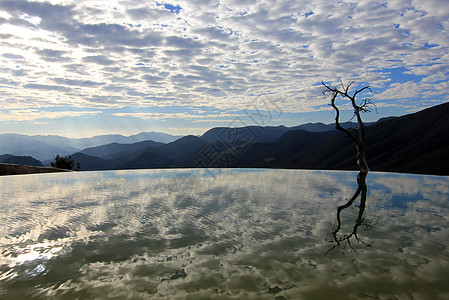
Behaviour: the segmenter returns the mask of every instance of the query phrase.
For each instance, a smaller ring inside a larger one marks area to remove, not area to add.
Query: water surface
[[[83,172],[0,177],[0,299],[23,299],[33,297],[37,299],[336,299],[449,299],[449,255],[447,244],[449,233],[449,177],[371,173],[367,176],[368,196],[362,218],[358,218],[360,211],[357,201],[340,214],[341,226],[337,232],[337,207],[345,203],[356,190],[356,173],[290,170],[190,170],[158,170]]]

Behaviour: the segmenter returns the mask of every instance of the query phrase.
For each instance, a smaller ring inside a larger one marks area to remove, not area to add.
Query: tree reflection
[[[330,235],[331,239],[328,241],[334,244],[326,253],[326,255],[337,247],[342,247],[344,253],[348,247],[352,250],[356,251],[351,242],[353,238],[358,244],[362,244],[369,248],[373,243],[372,241],[368,243],[362,240],[358,235],[359,226],[362,226],[364,230],[368,231],[375,225],[371,219],[365,218],[364,214],[366,206],[367,194],[367,188],[366,179],[368,172],[360,172],[357,176],[357,188],[355,192],[348,202],[343,205],[337,207],[337,215],[335,228]],[[345,234],[340,232],[342,227],[341,214],[347,208],[352,206],[355,201],[360,195],[360,203],[358,206],[358,212],[357,217],[351,231]]]
[[[335,229],[332,233],[333,240],[330,241],[335,245],[325,253],[327,254],[335,248],[343,245],[343,252],[349,246],[350,250],[355,250],[350,241],[353,237],[357,242],[369,247],[372,243],[366,243],[360,239],[357,233],[360,226],[363,226],[366,231],[372,228],[372,222],[364,217],[366,203],[367,191],[366,179],[369,169],[366,159],[366,148],[365,127],[361,117],[361,113],[370,112],[369,106],[373,104],[370,99],[365,99],[357,104],[356,97],[360,93],[370,89],[369,85],[355,90],[351,95],[350,90],[354,82],[351,82],[346,85],[341,81],[340,87],[332,87],[327,85],[322,81],[324,87],[323,94],[331,94],[331,105],[336,113],[335,119],[336,129],[344,133],[354,144],[357,150],[356,161],[360,171],[357,177],[357,182],[358,186],[354,194],[346,204],[337,207],[337,224]],[[338,97],[350,101],[354,112],[354,117],[356,117],[358,126],[355,131],[346,129],[340,125],[340,111],[336,103]],[[339,234],[342,226],[341,214],[346,208],[351,207],[354,202],[360,195],[361,199],[357,217],[351,233],[345,234]]]

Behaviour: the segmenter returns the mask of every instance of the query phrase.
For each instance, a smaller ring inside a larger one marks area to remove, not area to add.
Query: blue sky
[[[52,0],[38,1],[0,0],[0,133],[55,134],[71,137],[87,137],[100,134],[117,133],[129,135],[144,131],[159,131],[174,134],[200,134],[215,126],[276,125],[292,126],[310,122],[332,123],[334,115],[328,105],[329,99],[322,95],[321,79],[329,84],[354,81],[358,87],[372,85],[372,92],[362,96],[372,98],[378,109],[364,116],[366,121],[373,121],[386,116],[407,114],[448,101],[449,97],[449,7],[441,1],[298,1],[219,0],[169,1],[116,0],[102,1],[88,0],[84,1]],[[345,112],[343,118],[349,120],[352,112],[342,103]]]

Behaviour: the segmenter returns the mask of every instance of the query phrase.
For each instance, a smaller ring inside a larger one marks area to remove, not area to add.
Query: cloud
[[[434,79],[439,82],[432,82],[435,80],[421,80],[420,82],[415,82],[409,81],[402,83],[394,83],[390,84],[390,88],[383,92],[377,95],[375,95],[375,99],[383,100],[400,99],[411,99],[419,95],[421,101],[427,98],[438,97],[445,94],[444,89],[449,88],[449,84],[446,80],[441,82],[443,75]],[[436,77],[428,77],[430,78],[434,78]],[[414,102],[412,99],[410,102]]]
[[[52,85],[40,84],[26,84],[22,86],[27,89],[45,90],[48,91],[70,91],[70,89],[63,86]]]
[[[186,1],[170,2],[113,1],[100,4],[90,1],[41,1],[37,2],[3,0],[1,7],[0,35],[7,37],[4,41],[4,53],[0,58],[0,68],[11,70],[21,79],[20,84],[26,89],[7,90],[17,99],[27,98],[27,88],[54,93],[34,95],[36,108],[63,98],[64,105],[99,105],[103,98],[105,106],[124,107],[133,101],[142,105],[156,105],[157,99],[167,99],[172,104],[207,106],[223,109],[244,108],[254,100],[249,94],[274,93],[283,111],[295,113],[314,111],[328,102],[316,87],[321,81],[352,80],[374,86],[378,107],[391,106],[394,101],[411,98],[417,105],[421,97],[427,98],[438,97],[443,101],[449,97],[442,82],[449,80],[449,74],[445,71],[449,62],[449,39],[447,34],[449,9],[433,1],[418,3],[407,1],[388,1],[382,4],[375,1],[348,2],[308,1]],[[403,74],[422,75],[420,81],[407,84],[392,77],[387,71],[392,68],[404,68]],[[93,98],[89,95],[94,87],[102,87],[101,94]],[[72,92],[71,97],[65,97],[67,92]]]
[[[3,78],[1,79],[0,80],[0,84],[3,85],[14,86],[18,86],[19,84],[19,82],[14,81]]]
[[[178,87],[192,88],[194,85],[201,81],[203,81],[203,78],[199,76],[195,75],[189,75],[177,74],[173,76],[169,79]]]
[[[88,40],[94,40],[96,44],[103,46],[107,45],[120,46],[140,47],[157,46],[161,45],[162,40],[157,32],[150,32],[146,34],[142,34],[137,30],[131,30],[122,25],[114,24],[88,24],[84,25],[80,25],[80,32],[85,35],[80,35],[79,42],[81,43],[84,38],[88,37]]]
[[[223,113],[218,114],[214,113],[201,114],[187,113],[171,113],[149,112],[125,112],[123,113],[113,113],[114,116],[125,117],[130,117],[142,119],[149,119],[162,120],[173,119],[188,120],[193,119],[199,122],[203,119],[206,121],[210,118],[221,118],[236,117],[241,114]]]
[[[94,115],[102,113],[99,111],[47,111],[36,109],[14,109],[10,110],[6,110],[0,111],[0,120],[10,122],[33,121],[37,120],[46,119],[58,119],[66,117],[76,117],[88,115]]]
[[[171,47],[177,49],[187,49],[191,51],[195,51],[194,50],[203,48],[203,44],[200,42],[196,40],[190,38],[186,38],[174,36],[170,36],[165,39],[165,44],[167,47]]]
[[[2,8],[9,13],[16,16],[25,13],[29,16],[35,16],[47,21],[52,21],[51,19],[58,16],[63,17],[69,17],[72,15],[71,12],[72,6],[53,5],[49,3],[43,2],[31,2],[24,0],[2,0]]]
[[[222,27],[214,26],[216,27],[209,26],[208,27],[195,29],[192,31],[195,33],[210,40],[219,40],[225,42],[236,38],[233,34],[232,30],[229,29],[227,30]]]
[[[5,53],[3,54],[2,55],[2,56],[8,59],[19,60],[25,59],[24,58],[23,56],[10,53]]]
[[[66,62],[72,60],[65,55],[70,54],[66,51],[49,49],[38,49],[40,50],[36,50],[36,53],[41,56],[44,61],[51,62]]]
[[[143,6],[143,7],[132,8],[128,8],[126,11],[133,20],[141,21],[144,20],[151,20],[156,21],[162,18],[164,18],[171,17],[171,13],[169,11],[163,10],[159,8],[153,7],[147,7]]]
[[[150,83],[157,83],[164,80],[165,78],[158,76],[149,75],[145,75],[141,77],[147,82]]]
[[[447,73],[446,65],[437,63],[438,64],[432,64],[416,66],[411,66],[408,71],[404,73],[406,74],[421,75],[428,75],[426,76],[433,75],[439,73],[443,75]]]
[[[84,63],[85,62],[98,64],[106,66],[113,65],[114,63],[115,62],[104,55],[97,55],[95,56],[88,56],[83,58]]]
[[[87,80],[80,80],[68,79],[60,78],[56,78],[52,80],[55,82],[61,84],[73,86],[88,87],[97,87],[105,84],[103,83]]]

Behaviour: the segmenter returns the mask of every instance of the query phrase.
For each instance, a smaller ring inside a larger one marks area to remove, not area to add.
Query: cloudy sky
[[[214,126],[277,125],[293,126],[308,122],[332,123],[333,114],[328,104],[329,99],[322,95],[321,79],[330,84],[354,81],[360,86],[372,85],[372,93],[364,94],[375,102],[378,110],[364,116],[366,121],[374,121],[385,116],[406,114],[449,101],[448,65],[449,59],[449,7],[441,0],[411,1],[314,1],[220,0],[164,1],[120,0],[96,1],[43,0],[39,1],[0,0],[0,133],[53,134],[77,137],[110,133],[133,134],[143,131],[159,131],[175,134],[200,134]],[[344,117],[349,120],[352,114],[348,111]]]

